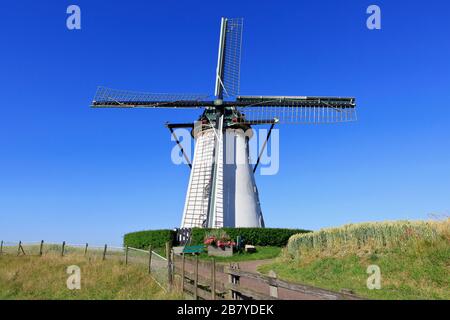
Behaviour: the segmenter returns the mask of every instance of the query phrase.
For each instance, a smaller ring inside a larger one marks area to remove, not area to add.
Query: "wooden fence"
[[[306,285],[288,282],[277,278],[277,275],[272,271],[267,275],[241,270],[238,263],[224,264],[217,264],[213,258],[209,261],[199,260],[198,256],[192,257],[184,255],[172,255],[171,263],[172,275],[172,280],[180,286],[181,291],[190,294],[194,299],[211,300],[223,300],[227,299],[236,300],[257,300],[290,299],[331,300],[359,300],[362,299],[350,293],[339,292],[335,292]]]

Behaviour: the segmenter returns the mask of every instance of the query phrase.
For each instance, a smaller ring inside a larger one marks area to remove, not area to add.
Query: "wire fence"
[[[104,246],[85,244],[75,244],[63,242],[61,243],[38,241],[40,242],[16,242],[0,241],[0,255],[27,256],[43,256],[52,254],[62,256],[60,257],[80,256],[89,259],[114,260],[126,265],[135,265],[141,267],[146,270],[156,283],[166,291],[168,283],[168,263],[166,258],[152,250],[146,250],[130,247],[122,247],[103,245]]]

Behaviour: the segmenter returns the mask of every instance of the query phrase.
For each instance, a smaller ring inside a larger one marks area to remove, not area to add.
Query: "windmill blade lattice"
[[[226,20],[224,55],[224,66],[223,76],[224,94],[229,97],[238,95],[240,88],[240,70],[241,56],[242,40],[243,18],[235,18]]]
[[[276,118],[278,123],[293,124],[311,124],[328,123],[349,122],[357,120],[355,98],[315,97],[250,97],[237,97],[237,104],[242,104],[236,108],[244,115],[243,122],[251,121],[252,122],[264,121]]]
[[[92,103],[92,107],[120,107],[124,108],[129,107],[171,108],[200,108],[200,106],[195,103],[207,100],[210,95],[204,94],[183,94],[161,93],[150,93],[112,89],[104,87],[98,87],[96,94]]]

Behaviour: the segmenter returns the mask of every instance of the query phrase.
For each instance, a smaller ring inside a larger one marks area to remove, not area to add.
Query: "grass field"
[[[60,255],[51,253],[42,257],[34,256],[22,256],[4,255],[0,256],[0,299],[135,299],[174,299],[181,298],[176,294],[167,294],[147,273],[147,269],[139,265],[124,265],[123,262],[112,259],[103,261],[97,257],[86,258],[81,255],[73,254],[69,256],[61,257]],[[69,265],[78,265],[81,270],[81,290],[69,290],[65,284],[69,276],[66,271]]]
[[[407,235],[402,241],[396,244],[386,245],[386,241],[372,241],[370,236],[366,237],[365,244],[356,245],[352,241],[347,244],[341,242],[338,246],[328,244],[319,246],[300,245],[296,254],[286,249],[280,257],[273,264],[260,266],[259,271],[266,273],[270,270],[274,270],[280,278],[290,281],[312,285],[333,290],[349,289],[361,296],[376,299],[450,299],[450,220],[438,222],[432,226],[436,232],[434,239],[413,236],[407,228]],[[381,290],[369,290],[365,284],[369,276],[366,272],[368,265],[378,265],[381,270]],[[317,233],[308,237],[318,237]],[[341,236],[346,236],[342,229]]]

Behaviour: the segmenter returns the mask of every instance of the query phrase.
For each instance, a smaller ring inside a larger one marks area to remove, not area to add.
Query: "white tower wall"
[[[242,130],[237,130],[229,129],[226,133],[235,136],[236,154],[235,153],[236,162],[236,167],[235,172],[229,171],[228,174],[235,175],[235,227],[260,227],[264,226],[263,223],[262,214],[259,201],[258,191],[255,183],[252,165],[249,162],[249,148],[248,141],[251,137],[247,137]]]
[[[216,199],[216,207],[213,227],[263,227],[264,223],[260,206],[258,193],[254,178],[252,167],[249,162],[248,138],[242,130],[226,129],[224,135],[219,133],[219,138],[223,141],[219,145],[219,154],[217,168]],[[208,212],[209,187],[211,174],[215,134],[213,128],[197,133],[191,173],[186,198],[181,227],[202,227]]]

